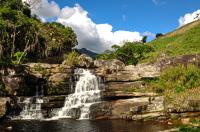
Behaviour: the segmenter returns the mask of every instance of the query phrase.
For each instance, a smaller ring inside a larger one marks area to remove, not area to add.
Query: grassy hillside
[[[160,59],[177,56],[183,55],[194,54],[200,54],[200,20],[199,20],[192,23],[186,25],[182,27],[159,38],[148,43],[146,43],[154,48],[154,52],[149,52],[151,53],[146,54],[146,59],[142,61],[145,62],[154,62]]]

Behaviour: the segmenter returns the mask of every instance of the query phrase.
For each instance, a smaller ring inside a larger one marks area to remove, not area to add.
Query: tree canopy
[[[100,59],[108,60],[111,59],[118,59],[125,63],[126,64],[131,64],[135,65],[141,60],[145,57],[145,53],[147,53],[153,51],[153,49],[151,47],[140,42],[126,42],[122,45],[124,46],[113,45],[112,48],[112,50],[108,50],[104,52],[105,53],[99,55],[97,58]]]
[[[47,57],[66,53],[70,51],[74,47],[78,44],[74,31],[70,27],[66,27],[58,23],[52,22],[54,23],[43,23],[34,17],[31,16],[31,11],[28,4],[23,4],[21,0],[0,0],[0,60],[6,60],[14,63],[17,59],[21,59],[16,62],[20,63],[23,59],[26,56],[29,61],[35,60]],[[22,57],[15,57],[20,55]]]

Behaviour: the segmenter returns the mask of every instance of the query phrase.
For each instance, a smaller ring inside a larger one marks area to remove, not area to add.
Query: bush
[[[69,53],[65,55],[64,56],[64,60],[66,65],[71,66],[76,66],[78,63],[78,58],[79,54],[75,51],[73,51]]]

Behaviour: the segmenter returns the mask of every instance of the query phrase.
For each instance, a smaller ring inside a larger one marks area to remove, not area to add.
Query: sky
[[[110,48],[114,44],[122,45],[124,41],[140,41],[144,35],[147,35],[149,41],[155,38],[155,33],[166,33],[174,30],[178,28],[199,18],[200,18],[200,4],[200,0],[42,0],[39,5],[32,8],[32,13],[38,15],[43,22],[50,21],[55,21],[60,23],[66,26],[72,27],[77,35],[78,40],[79,44],[77,48],[87,48],[92,51],[100,53]]]

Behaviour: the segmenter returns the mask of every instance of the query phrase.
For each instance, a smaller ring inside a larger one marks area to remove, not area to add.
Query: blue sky
[[[200,0],[155,0],[157,1],[149,0],[55,0],[61,7],[68,6],[73,7],[75,3],[80,4],[84,9],[88,11],[89,17],[93,19],[94,22],[99,23],[108,23],[112,25],[114,31],[122,29],[124,30],[135,31],[143,32],[148,31],[155,33],[159,32],[164,33],[171,31],[178,27],[179,23],[178,24],[178,19],[182,16],[187,13],[193,12],[200,8]]]
[[[109,49],[113,44],[122,45],[124,41],[140,41],[144,35],[147,35],[149,41],[155,38],[155,33],[166,33],[174,30],[179,27],[198,19],[200,19],[200,15],[196,18],[197,15],[200,14],[200,0],[41,0],[39,8],[32,8],[32,14],[36,14],[43,22],[50,21],[55,21],[60,23],[66,26],[72,27],[76,34],[79,44],[76,48],[87,48],[91,50],[99,53]]]

